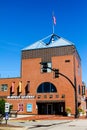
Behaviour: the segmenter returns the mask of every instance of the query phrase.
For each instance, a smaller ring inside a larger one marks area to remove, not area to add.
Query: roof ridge
[[[33,43],[34,44],[31,44],[25,48],[21,50],[26,50],[39,49],[46,48],[57,47],[62,46],[75,45],[73,43],[66,39],[55,34],[51,34],[46,37]],[[49,41],[48,42],[48,40],[49,40]]]
[[[61,36],[62,39],[70,43],[72,44],[70,45],[74,45],[74,43],[62,37]]]

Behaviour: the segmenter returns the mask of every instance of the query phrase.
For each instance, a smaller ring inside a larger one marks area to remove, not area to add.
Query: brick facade
[[[11,104],[13,104],[13,109],[15,110],[19,110],[20,108],[19,114],[64,114],[67,107],[70,107],[71,109],[72,114],[75,114],[75,92],[73,87],[69,81],[64,77],[60,75],[59,74],[59,78],[55,78],[55,73],[52,71],[47,73],[43,73],[41,70],[41,66],[42,67],[40,63],[45,62],[50,62],[52,66],[51,67],[55,69],[59,69],[59,72],[63,74],[69,78],[74,85],[75,85],[75,80],[76,78],[76,82],[77,96],[78,106],[81,106],[82,92],[82,76],[81,61],[78,53],[74,45],[68,45],[70,46],[55,47],[30,50],[23,50],[22,52],[21,71],[21,77],[15,78],[1,78],[0,81],[0,88],[2,84],[6,84],[8,86],[7,91],[0,91],[0,98],[5,98],[5,100]],[[52,88],[57,90],[55,91],[46,90],[46,92],[38,92],[38,87],[42,84],[53,85],[49,88],[54,87]],[[14,83],[13,89],[14,89],[12,93],[12,83]],[[20,86],[19,84],[20,81]],[[20,88],[20,93],[19,91]]]

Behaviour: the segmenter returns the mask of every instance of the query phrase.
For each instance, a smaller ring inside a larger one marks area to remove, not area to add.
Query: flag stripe
[[[53,18],[53,22],[56,26],[56,19],[54,15]]]

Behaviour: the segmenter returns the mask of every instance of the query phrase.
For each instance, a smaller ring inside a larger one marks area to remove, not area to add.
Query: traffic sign
[[[8,118],[8,112],[6,112],[5,115],[5,120],[8,120],[9,116]]]
[[[10,107],[9,103],[5,103],[5,112],[9,112],[9,105]]]

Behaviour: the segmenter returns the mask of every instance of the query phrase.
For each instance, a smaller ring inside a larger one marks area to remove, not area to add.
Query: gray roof
[[[58,47],[62,46],[75,45],[73,43],[63,38],[56,35],[56,34],[52,34],[48,36],[30,45],[23,49],[21,50],[27,50],[38,49],[47,48]]]

